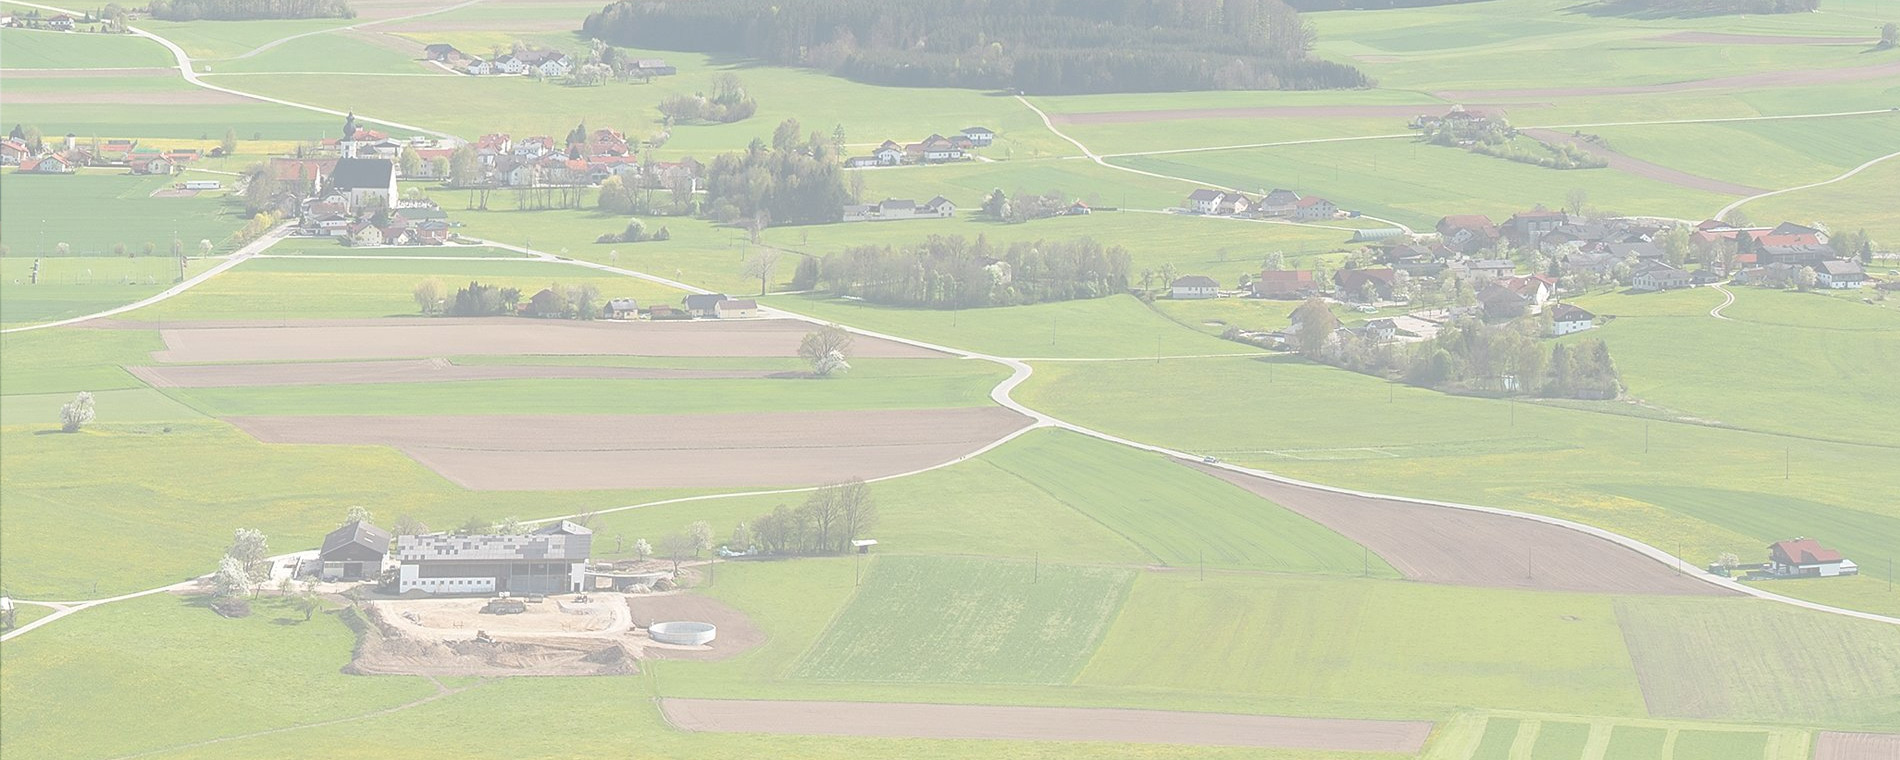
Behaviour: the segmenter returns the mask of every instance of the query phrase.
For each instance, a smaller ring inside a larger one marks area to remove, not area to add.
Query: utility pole
[[[1200,553],[1199,564],[1199,580],[1204,581],[1205,579],[1205,562],[1204,551]]]
[[[1791,475],[1791,445],[1785,449],[1784,470],[1784,481],[1790,479]]]
[[[1649,423],[1646,419],[1643,426],[1644,438],[1644,453],[1646,454],[1650,452],[1649,437]]]
[[[1032,577],[1032,583],[1039,583],[1039,552],[1035,553],[1034,567]]]

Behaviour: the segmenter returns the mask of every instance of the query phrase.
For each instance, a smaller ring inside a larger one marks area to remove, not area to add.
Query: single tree
[[[1882,26],[1881,33],[1880,47],[1890,49],[1900,45],[1900,25],[1893,22],[1888,22]]]
[[[740,522],[735,527],[730,537],[729,547],[738,552],[744,552],[748,551],[753,542],[750,527],[744,522]]]
[[[710,524],[705,521],[695,521],[687,527],[687,535],[694,541],[694,556],[711,550],[713,546],[714,534]]]
[[[811,365],[814,373],[823,376],[827,375],[826,366],[834,361],[833,354],[837,355],[839,362],[850,355],[853,337],[850,332],[835,324],[827,324],[808,334],[802,340],[797,354]],[[835,371],[836,367],[830,367]]]
[[[356,505],[348,508],[345,520],[340,525],[345,526],[356,523],[368,523],[372,522],[372,513],[367,507]]]
[[[677,575],[681,563],[695,554],[696,541],[691,537],[681,532],[668,535],[662,539],[661,549],[665,557],[672,562],[673,572]]]
[[[438,278],[430,277],[419,282],[416,286],[412,295],[422,314],[427,315],[439,314],[444,304],[445,289],[442,282]]]
[[[423,165],[422,159],[413,145],[405,145],[399,156],[399,164],[400,176],[407,178],[413,178],[421,173]]]
[[[114,256],[127,256],[127,247],[123,242],[113,244],[112,251]]]
[[[392,527],[395,535],[421,535],[429,532],[428,526],[412,515],[406,513],[398,516]]]
[[[502,519],[495,528],[496,533],[502,535],[522,535],[528,533],[528,526],[516,516],[509,516]]]
[[[234,530],[233,541],[226,554],[240,563],[247,577],[254,582],[268,578],[270,567],[265,561],[268,555],[268,539],[261,530],[250,528],[239,528]]]
[[[91,392],[81,391],[76,395],[74,399],[61,407],[60,416],[63,431],[69,433],[76,433],[85,425],[91,423],[95,418],[94,400]]]
[[[637,558],[641,560],[645,560],[650,559],[653,555],[653,547],[645,538],[635,540],[634,551]]]
[[[1794,282],[1798,290],[1805,291],[1812,289],[1816,286],[1818,279],[1815,272],[1811,267],[1805,266],[1798,267],[1794,274]]]
[[[1585,188],[1573,188],[1566,193],[1565,209],[1573,216],[1581,216],[1590,196]]]
[[[769,282],[777,268],[781,255],[777,249],[769,248],[759,248],[745,262],[742,268],[742,274],[750,279],[757,279],[760,284],[760,295],[765,295],[768,291]]]
[[[228,156],[236,152],[238,139],[234,128],[228,128],[220,143],[220,147],[224,156]]]
[[[227,555],[220,560],[219,567],[212,577],[212,586],[215,598],[237,598],[246,595],[250,587],[250,580],[241,560]]]

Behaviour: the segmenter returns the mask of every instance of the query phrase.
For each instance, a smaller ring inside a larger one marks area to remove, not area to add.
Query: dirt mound
[[[656,622],[691,621],[711,623],[717,627],[717,637],[707,650],[694,650],[651,647],[644,650],[644,656],[664,659],[717,660],[729,658],[750,650],[765,642],[766,636],[745,614],[716,600],[694,594],[677,593],[661,595],[629,596],[627,602],[635,624],[643,630]]]
[[[636,653],[623,643],[610,640],[579,638],[540,638],[534,641],[421,640],[404,636],[370,607],[366,617],[350,617],[359,637],[354,657],[344,672],[362,675],[494,676],[547,676],[630,675],[638,672]]]

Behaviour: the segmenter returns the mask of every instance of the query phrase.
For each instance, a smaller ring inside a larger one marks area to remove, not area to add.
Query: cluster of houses
[[[911,220],[916,219],[940,219],[954,217],[957,205],[943,196],[938,196],[921,203],[911,199],[886,199],[875,204],[853,204],[842,206],[842,220],[846,222]]]
[[[71,32],[76,30],[80,22],[72,16],[62,13],[46,18],[34,12],[29,14],[0,13],[0,28],[20,28],[62,32]]]
[[[636,153],[637,145],[619,131],[602,128],[593,130],[584,141],[565,142],[546,136],[534,136],[516,140],[503,133],[484,134],[473,143],[480,185],[489,187],[597,186],[609,177],[619,177],[629,187],[698,190],[705,177],[706,166],[689,156],[674,162],[643,160]]]
[[[16,125],[8,137],[0,141],[0,166],[16,167],[15,172],[39,174],[71,174],[82,168],[120,168],[139,175],[174,175],[207,156],[223,155],[221,148],[214,148],[209,153],[195,149],[164,149],[142,145],[136,139],[114,139],[82,143],[71,132],[58,142],[45,141],[39,151],[34,151],[26,139],[22,128]]]
[[[926,164],[938,164],[966,160],[972,157],[971,151],[977,148],[987,147],[993,143],[996,133],[984,126],[966,127],[954,136],[946,137],[941,134],[933,134],[919,142],[903,144],[888,139],[866,156],[853,156],[845,160],[845,168],[866,168]]]
[[[578,65],[573,57],[556,50],[523,49],[484,58],[461,51],[450,44],[437,43],[424,46],[424,58],[452,70],[475,76],[498,75],[531,75],[546,78],[559,78],[568,76]],[[677,74],[677,68],[662,59],[637,59],[628,66],[628,73],[635,77],[648,78]]]
[[[669,304],[653,304],[643,307],[633,298],[611,298],[603,307],[603,317],[612,320],[634,320],[749,319],[759,317],[760,307],[755,299],[736,299],[720,293],[688,294],[677,307]],[[552,301],[555,294],[545,290],[529,300],[527,306],[530,310],[526,315],[533,316],[535,298],[547,297]]]
[[[1341,209],[1329,200],[1315,196],[1303,196],[1289,189],[1274,189],[1257,198],[1238,192],[1205,188],[1199,188],[1186,197],[1182,209],[1195,214],[1241,217],[1310,220],[1334,219],[1341,215]]]

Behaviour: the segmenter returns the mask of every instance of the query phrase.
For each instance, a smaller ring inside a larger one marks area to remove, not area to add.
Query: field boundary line
[[[1775,190],[1743,198],[1731,203],[1715,213],[1714,218],[1721,219],[1736,209],[1750,202],[1770,197],[1829,185],[1848,179],[1877,164],[1900,156],[1900,150],[1870,160],[1833,178],[1809,184]]]
[[[239,55],[230,58],[213,60],[237,60],[249,58],[288,42],[317,35],[357,30],[365,27],[420,18],[461,9],[478,4],[485,0],[467,0],[459,4],[403,16],[369,20],[343,26],[309,31],[291,35],[272,41]]]

